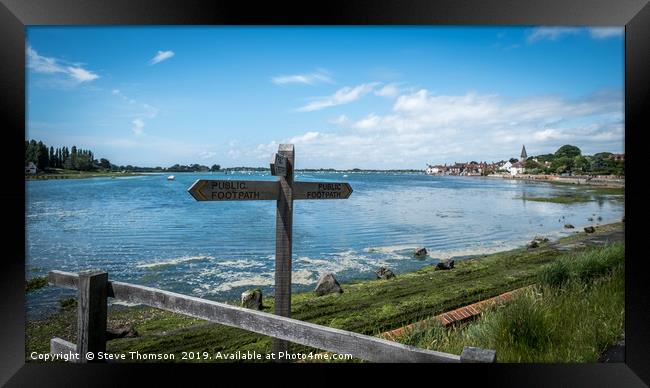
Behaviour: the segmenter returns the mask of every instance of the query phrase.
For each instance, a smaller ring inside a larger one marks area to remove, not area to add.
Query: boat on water
[[[171,175],[167,177],[167,181],[168,180],[170,181],[175,179],[174,175]]]

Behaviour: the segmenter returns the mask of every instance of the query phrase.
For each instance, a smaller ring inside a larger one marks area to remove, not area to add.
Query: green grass
[[[35,277],[26,281],[25,284],[25,289],[27,293],[32,292],[47,286],[48,282],[47,277],[43,276],[41,277]]]
[[[625,188],[623,187],[601,187],[595,186],[597,187],[589,187],[587,190],[590,194],[595,195],[624,195],[625,193]]]
[[[140,173],[128,172],[123,173],[114,171],[82,171],[58,169],[46,172],[40,172],[34,175],[25,175],[25,180],[39,180],[62,179],[79,179],[101,177],[110,177],[117,178],[115,177],[135,176],[144,175]]]
[[[590,248],[580,253],[567,255],[544,269],[540,274],[541,283],[529,291],[516,296],[510,304],[495,306],[487,310],[478,321],[449,329],[436,322],[427,327],[409,331],[399,341],[412,345],[452,353],[459,354],[465,345],[495,349],[499,362],[595,362],[603,351],[618,340],[624,328],[624,247],[621,242],[605,248]]]
[[[624,201],[624,195],[625,191],[623,187],[599,187],[581,187],[577,190],[568,192],[559,193],[555,195],[546,197],[523,195],[515,198],[527,201],[543,202],[563,204],[567,204],[582,203],[601,200],[607,200]]]
[[[569,193],[562,194],[550,197],[541,197],[529,196],[525,195],[517,198],[527,201],[544,202],[564,204],[568,204],[589,202],[594,200],[591,196],[583,195],[585,194]]]
[[[535,283],[545,265],[553,263],[566,255],[554,248],[553,244],[543,244],[538,248],[528,250],[524,248],[474,258],[457,262],[455,269],[448,271],[436,271],[432,265],[411,273],[401,274],[391,280],[376,280],[342,284],[345,293],[317,297],[311,292],[292,294],[292,318],[369,335],[375,335],[408,324],[521,287]],[[234,352],[238,350],[244,352],[248,350],[266,353],[270,351],[271,338],[243,330],[203,321],[147,307],[109,309],[109,325],[131,323],[140,336],[136,338],[124,338],[108,341],[108,351],[120,353],[137,350],[141,352],[169,352],[179,355],[184,351]],[[30,322],[27,327],[28,348],[46,349],[51,337],[55,335],[74,342],[74,316],[64,317],[70,311],[65,311],[44,321]],[[591,238],[600,234],[622,229],[622,223],[597,227],[595,234],[578,233],[563,240],[569,241]],[[264,312],[273,312],[273,298],[264,297]],[[292,350],[301,352],[320,351],[302,346],[295,345]]]

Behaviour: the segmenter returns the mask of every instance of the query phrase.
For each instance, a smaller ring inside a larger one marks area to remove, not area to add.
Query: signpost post
[[[262,200],[276,200],[277,205],[276,220],[275,291],[275,314],[286,317],[290,317],[291,305],[291,277],[293,200],[347,199],[353,191],[349,183],[337,182],[294,182],[294,144],[280,144],[277,152],[272,156],[270,165],[272,175],[279,177],[277,181],[214,180],[197,180],[187,191],[198,201]],[[276,362],[279,353],[289,351],[289,345],[287,341],[275,339],[273,343],[272,351],[276,356]]]
[[[278,151],[280,159],[286,160],[284,175],[278,176],[279,187],[276,216],[276,241],[275,264],[275,294],[274,311],[276,315],[290,317],[291,307],[291,278],[292,256],[292,231],[293,205],[294,145],[280,144]],[[273,353],[277,355],[289,351],[289,342],[275,339],[272,348]],[[279,166],[276,164],[276,174]]]
[[[287,170],[287,156],[280,152],[273,154],[270,163],[271,174],[275,176],[286,176]]]

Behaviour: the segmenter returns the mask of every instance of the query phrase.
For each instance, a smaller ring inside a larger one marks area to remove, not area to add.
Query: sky
[[[26,57],[27,122],[26,139],[41,140],[53,147],[76,145],[118,165],[169,166],[177,163],[232,166],[266,166],[280,143],[294,143],[297,168],[425,169],[426,165],[470,161],[495,161],[518,157],[523,143],[529,155],[551,153],[564,144],[574,144],[585,153],[624,152],[624,29],[616,27],[449,27],[445,26],[261,27],[210,26],[176,27],[59,27],[27,26]]]

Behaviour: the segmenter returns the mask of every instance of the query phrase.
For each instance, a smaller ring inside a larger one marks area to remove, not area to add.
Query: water
[[[261,287],[265,294],[272,294],[275,240],[275,201],[197,202],[185,191],[197,178],[275,180],[266,173],[219,174],[205,173],[178,173],[175,181],[166,181],[166,175],[76,180],[27,181],[26,226],[26,277],[41,276],[54,269],[74,272],[92,267],[107,270],[111,279],[135,283],[215,300],[235,300],[247,287]],[[399,275],[450,257],[460,258],[518,247],[539,235],[556,238],[575,232],[562,228],[565,223],[574,224],[577,230],[592,223],[586,219],[602,217],[601,223],[616,222],[623,216],[623,202],[610,196],[598,196],[596,201],[568,205],[520,200],[519,196],[549,196],[582,188],[543,183],[472,177],[437,177],[420,174],[374,173],[299,173],[295,180],[310,181],[348,181],[355,190],[348,200],[294,201],[293,290],[298,291],[313,289],[320,273],[330,270],[341,281],[375,278],[374,271],[381,265],[387,266]],[[59,298],[74,296],[74,292],[56,287],[47,287],[27,296],[28,317],[37,317],[57,309]],[[412,256],[413,248],[425,245],[430,257],[419,259]]]

